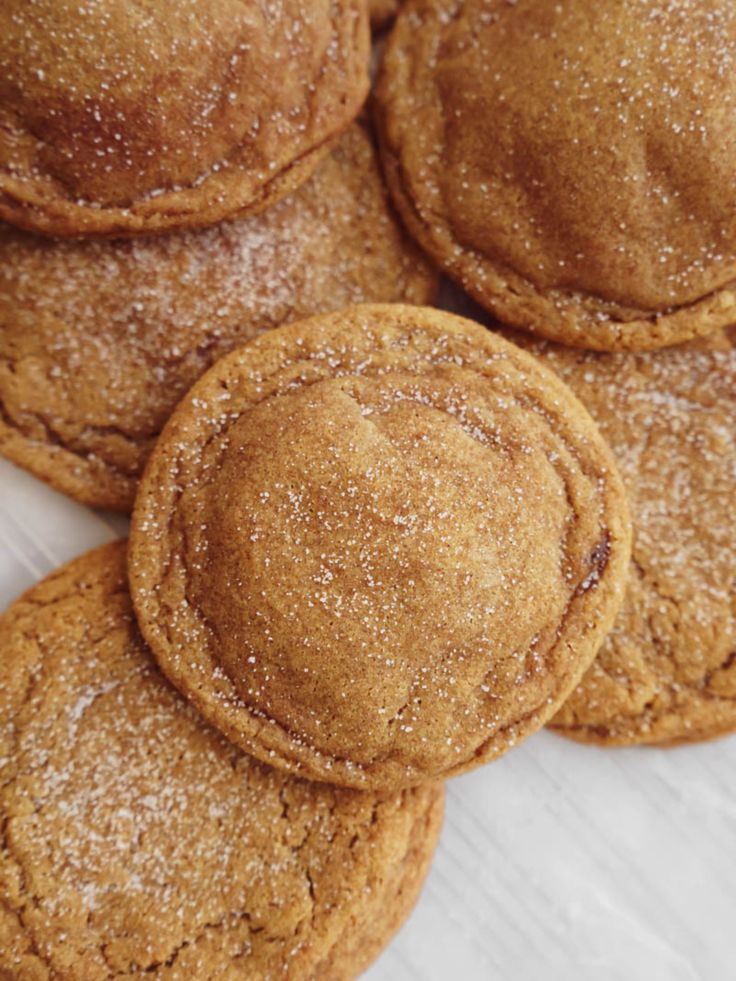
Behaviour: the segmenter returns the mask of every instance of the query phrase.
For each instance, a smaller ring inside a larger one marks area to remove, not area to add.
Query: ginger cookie
[[[410,911],[430,862],[442,819],[442,788],[436,784],[391,795],[362,794],[304,782],[254,762],[206,724],[161,676],[137,631],[127,589],[124,542],[86,554],[27,592],[0,620],[4,668],[0,696],[0,976],[25,981],[60,978],[94,981],[144,974],[170,981],[258,979],[353,979],[375,957]]]
[[[0,218],[27,230],[53,235],[130,235],[205,226],[234,215],[255,214],[303,182],[358,112],[368,91],[369,24],[364,0],[316,0],[308,5],[289,0],[274,5],[246,0],[152,0],[143,5],[116,0],[99,3],[73,3],[68,0],[7,0],[0,9]]]
[[[51,241],[0,225],[0,453],[85,504],[129,511],[145,459],[176,402],[215,359],[261,331],[295,318],[361,301],[429,302],[434,294],[436,276],[400,228],[387,199],[371,137],[363,124],[354,125],[306,184],[263,214],[205,229],[131,241]]]
[[[736,329],[678,347],[653,353],[585,353],[542,343],[531,347],[571,387],[593,415],[616,458],[628,493],[634,529],[631,572],[624,605],[593,666],[551,724],[558,732],[580,740],[612,745],[705,739],[736,730],[736,547],[734,543],[734,494],[736,484]]]
[[[386,177],[408,228],[442,268],[503,322],[570,345],[605,350],[651,349],[715,331],[736,321],[736,76],[731,68],[736,52],[736,6],[724,0],[641,2],[573,0],[415,0],[403,7],[388,42],[377,86],[377,110]]]
[[[624,492],[611,457],[590,417],[565,386],[528,354],[477,325],[440,311],[396,305],[369,305],[297,322],[259,337],[215,364],[178,405],[149,459],[135,504],[130,550],[130,584],[141,629],[163,670],[211,722],[255,757],[311,778],[358,788],[395,788],[456,774],[496,758],[546,722],[575,687],[609,629],[623,596],[629,559],[629,529]]]

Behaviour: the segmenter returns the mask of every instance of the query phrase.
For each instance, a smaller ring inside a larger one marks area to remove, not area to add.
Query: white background
[[[732,981],[736,978],[736,737],[690,748],[607,750],[579,746],[543,731],[495,764],[449,783],[445,826],[437,856],[416,912],[394,943],[365,977],[367,981]],[[0,459],[0,610],[25,588],[68,559],[125,533],[126,521],[119,516],[98,514],[66,499]]]

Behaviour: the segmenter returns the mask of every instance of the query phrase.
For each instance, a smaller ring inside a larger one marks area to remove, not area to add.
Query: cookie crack
[[[73,438],[62,435],[38,409],[25,409],[23,414],[32,418],[44,432],[46,442],[53,446],[58,446],[66,450],[76,457],[88,461],[89,457],[95,455],[94,451],[88,450],[77,444]],[[155,440],[157,433],[143,435],[137,434],[120,426],[85,423],[81,427],[80,434],[93,434],[99,436],[111,435],[118,436],[136,448],[140,447]],[[10,412],[4,399],[0,395],[0,419],[8,429],[17,432],[30,441],[38,443],[43,442],[31,434]],[[104,460],[105,465],[110,469],[119,471],[121,475],[129,478],[130,475],[110,461]],[[12,363],[6,358],[0,360],[5,365]]]

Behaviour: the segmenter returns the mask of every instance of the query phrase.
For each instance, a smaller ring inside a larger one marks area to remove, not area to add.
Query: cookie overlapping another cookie
[[[104,981],[113,975],[142,975],[174,981],[197,978],[352,979],[374,959],[410,911],[427,870],[441,825],[443,792],[438,784],[390,795],[359,794],[299,781],[253,761],[200,719],[159,673],[137,630],[126,583],[125,542],[85,554],[25,593],[0,620],[0,634],[5,670],[0,695],[0,975],[5,978]]]
[[[255,214],[303,182],[359,111],[368,91],[369,26],[365,0],[319,0],[266,4],[233,0],[154,0],[143,5],[121,0],[74,4],[65,0],[7,0],[0,8],[0,218],[27,230],[53,235],[131,235],[205,226],[235,215]]]
[[[477,325],[437,310],[397,305],[364,305],[289,325],[261,336],[217,363],[191,390],[170,419],[147,464],[133,515],[130,560],[132,591],[141,629],[166,674],[215,725],[257,758],[308,777],[357,788],[395,788],[460,773],[497,757],[548,721],[576,685],[610,627],[623,596],[629,556],[629,524],[623,489],[608,450],[587,413],[564,386],[529,355]]]
[[[736,328],[656,353],[597,354],[537,343],[530,348],[566,382],[590,410],[617,459],[630,502],[634,532],[631,569],[625,602],[591,669],[550,725],[557,731],[582,741],[611,745],[695,741],[736,731],[736,558],[733,497],[736,480]]]
[[[416,0],[402,9],[388,41],[375,94],[386,176],[406,225],[444,270],[502,321],[566,344],[604,350],[657,348],[718,330],[736,321],[736,85],[732,68],[736,31],[736,7],[721,0],[679,3],[572,0]]]
[[[187,389],[217,358],[262,331],[298,317],[360,301],[428,302],[435,294],[436,276],[398,223],[382,183],[371,134],[362,122],[345,133],[338,146],[302,187],[258,216],[226,222],[213,228],[121,241],[54,241],[0,226],[0,452],[63,492],[91,506],[130,510],[145,460],[167,418]]]

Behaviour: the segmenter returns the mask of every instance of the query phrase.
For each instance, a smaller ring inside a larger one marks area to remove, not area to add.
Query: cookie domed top
[[[210,224],[230,214],[257,211],[305,178],[318,157],[355,115],[366,93],[368,32],[364,7],[355,1],[267,4],[228,0],[159,0],[143,5],[117,0],[81,2],[42,0],[33,4],[12,0],[0,9],[0,217],[23,227],[52,234],[116,234]]]
[[[85,555],[51,575],[18,600],[0,620],[3,663],[0,696],[0,977],[20,979],[74,978],[95,981],[144,975],[156,979],[274,979],[354,978],[380,950],[410,910],[428,866],[441,823],[442,787],[421,787],[394,795],[360,794],[301,781],[255,762],[210,728],[160,675],[136,628],[126,582],[125,543],[116,543]]]
[[[404,215],[422,242],[479,299],[506,321],[570,343],[603,348],[659,346],[733,322],[736,306],[731,282],[736,276],[736,8],[723,0],[649,2],[558,0],[420,0],[402,13],[391,39],[379,86],[380,118],[389,177]]]
[[[131,543],[131,583],[141,627],[166,673],[225,733],[260,758],[315,778],[362,787],[398,786],[465,770],[501,753],[542,724],[565,698],[593,656],[620,602],[627,560],[628,531],[623,494],[611,460],[592,422],[564,386],[520,350],[471,323],[434,310],[396,306],[365,306],[291,325],[263,336],[216,364],[180,404],[153,452],[137,498]]]

